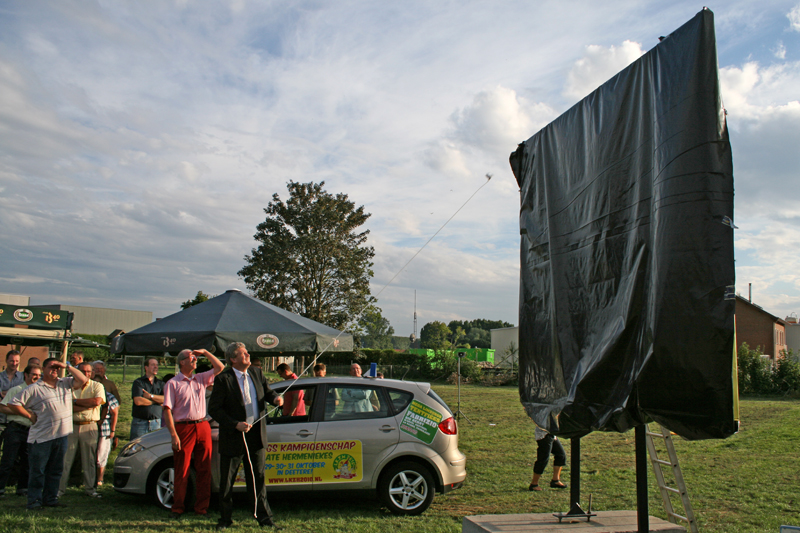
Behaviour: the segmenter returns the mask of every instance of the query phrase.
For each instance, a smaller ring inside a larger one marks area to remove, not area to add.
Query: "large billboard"
[[[520,187],[521,276],[519,350],[521,400],[529,415],[540,426],[559,436],[580,436],[595,430],[624,431],[651,419],[690,439],[723,438],[734,433],[734,337],[733,176],[731,150],[719,89],[713,14],[706,8],[663,41],[521,145],[509,161]]]

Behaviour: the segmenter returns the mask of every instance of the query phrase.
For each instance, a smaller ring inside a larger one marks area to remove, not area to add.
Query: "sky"
[[[33,0],[0,4],[0,293],[30,296],[32,305],[53,303],[152,311],[157,318],[172,314],[199,291],[215,295],[232,288],[247,289],[237,274],[254,245],[254,232],[275,192],[285,199],[287,181],[324,181],[327,192],[345,194],[372,215],[366,224],[375,253],[372,292],[398,335],[411,335],[416,297],[417,333],[426,322],[485,318],[518,324],[519,258],[519,192],[507,158],[521,143],[694,16],[704,4],[684,1],[403,1],[154,1]],[[706,4],[715,14],[721,84],[733,151],[735,190],[736,290],[746,297],[751,283],[753,301],[781,319],[800,307],[800,1],[729,1]],[[401,268],[451,216],[452,220],[405,269]]]

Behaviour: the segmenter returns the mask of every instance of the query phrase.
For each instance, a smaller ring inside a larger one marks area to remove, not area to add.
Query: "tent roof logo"
[[[269,334],[263,334],[258,337],[256,341],[259,346],[263,348],[268,349],[275,348],[279,343],[279,339],[275,335]]]

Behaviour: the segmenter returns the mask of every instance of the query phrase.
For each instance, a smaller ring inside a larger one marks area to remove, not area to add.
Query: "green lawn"
[[[533,440],[533,426],[520,407],[516,388],[468,386],[462,387],[462,408],[474,424],[462,420],[459,428],[461,449],[468,457],[468,477],[463,489],[437,496],[432,507],[420,517],[406,518],[392,516],[376,500],[343,495],[273,495],[269,497],[277,520],[288,532],[382,532],[387,530],[460,532],[462,516],[476,514],[568,511],[569,491],[548,489],[538,493],[527,492],[536,446]],[[800,525],[800,449],[800,401],[746,399],[741,403],[742,431],[728,440],[692,442],[676,439],[676,446],[701,532],[777,532],[781,524]],[[24,500],[11,495],[0,501],[0,531],[86,531],[97,527],[105,531],[163,531],[174,528],[164,513],[146,499],[115,493],[110,485],[113,473],[108,469],[102,500],[89,500],[79,487],[72,487],[62,500],[70,506],[65,509],[43,511],[32,516],[24,510]],[[583,439],[582,482],[584,508],[591,493],[595,510],[636,509],[633,431],[625,434],[591,434]],[[205,531],[213,527],[218,515],[213,507],[209,519],[188,516],[179,527],[183,531]],[[257,530],[243,499],[234,517],[240,531]],[[650,471],[650,515],[666,518]],[[456,387],[438,384],[435,389],[455,411]],[[119,434],[127,437],[130,418],[130,398],[125,398]],[[569,466],[561,479],[570,483]],[[128,392],[130,385],[125,383],[119,390]]]

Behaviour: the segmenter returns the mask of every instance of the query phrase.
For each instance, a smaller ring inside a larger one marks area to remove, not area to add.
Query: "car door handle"
[[[396,429],[397,428],[389,425],[384,425],[379,428],[379,429],[384,432],[388,432]]]
[[[314,433],[305,429],[298,431],[297,435],[301,437],[305,437],[312,436]]]

